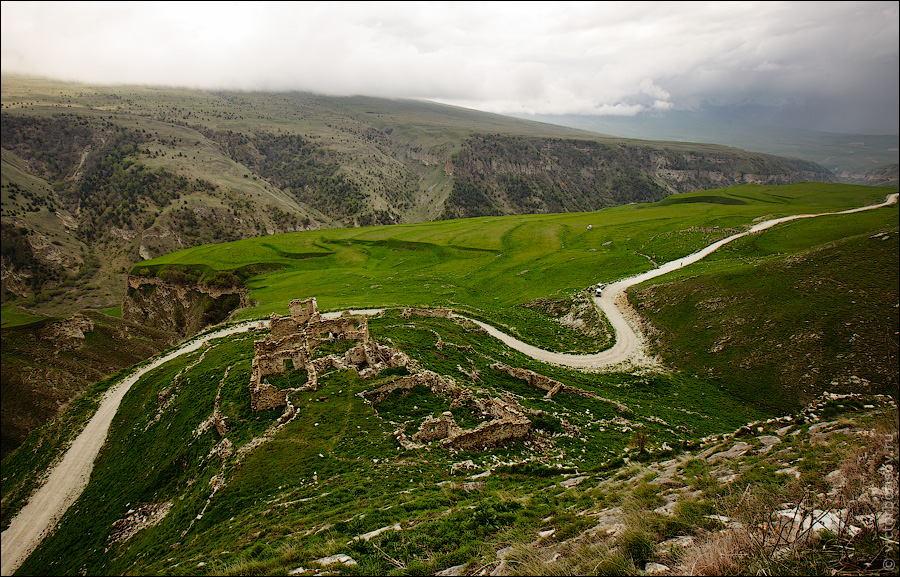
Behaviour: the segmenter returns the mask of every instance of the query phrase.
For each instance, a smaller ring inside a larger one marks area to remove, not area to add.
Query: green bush
[[[647,535],[640,531],[632,530],[628,530],[618,538],[618,543],[625,556],[631,559],[636,566],[642,566],[653,557],[653,543]]]

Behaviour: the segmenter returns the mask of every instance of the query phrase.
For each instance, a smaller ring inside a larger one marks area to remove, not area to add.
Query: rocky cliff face
[[[127,320],[160,330],[169,331],[185,336],[197,333],[205,327],[222,321],[234,310],[241,307],[249,306],[248,291],[239,287],[219,288],[200,283],[191,285],[184,285],[169,283],[154,277],[149,278],[131,275],[128,279],[128,287],[122,305],[122,316]]]
[[[455,218],[487,215],[582,211],[589,211],[632,202],[653,202],[675,193],[750,184],[777,185],[811,181],[834,182],[837,178],[824,167],[811,162],[700,144],[679,144],[668,147],[655,143],[628,142],[622,143],[567,139],[547,139],[488,135],[473,137],[466,141],[461,150],[451,157],[454,178],[453,189],[445,204],[443,218]]]
[[[858,184],[868,186],[886,186],[897,187],[900,182],[900,165],[896,163],[877,167],[868,170],[856,171],[842,171],[837,175],[843,183]]]

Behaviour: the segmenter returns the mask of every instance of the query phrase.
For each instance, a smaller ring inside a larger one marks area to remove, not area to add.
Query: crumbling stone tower
[[[288,362],[295,369],[306,369],[308,376],[307,382],[300,390],[317,390],[317,364],[312,362],[312,351],[320,344],[329,340],[356,340],[365,342],[369,340],[368,322],[364,315],[351,315],[346,311],[336,319],[326,320],[321,318],[315,297],[302,300],[296,299],[291,301],[289,306],[290,316],[279,317],[273,313],[270,318],[270,334],[263,339],[254,342],[254,356],[249,386],[252,411],[258,411],[286,405],[288,390],[280,390],[263,380],[267,375],[284,373],[289,369]]]

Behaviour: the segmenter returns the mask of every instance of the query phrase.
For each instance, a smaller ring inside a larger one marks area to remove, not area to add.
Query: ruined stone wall
[[[513,439],[519,439],[529,436],[531,431],[531,421],[512,403],[502,399],[473,397],[470,390],[458,387],[450,380],[429,371],[424,371],[398,380],[373,390],[362,393],[363,397],[371,397],[372,404],[378,404],[394,391],[402,389],[407,390],[420,385],[429,386],[434,393],[455,397],[457,401],[464,399],[464,404],[473,404],[482,414],[491,416],[492,420],[473,429],[462,429],[455,421],[451,412],[446,411],[437,418],[427,418],[412,437],[412,443],[407,440],[401,429],[395,432],[403,446],[410,449],[421,447],[420,443],[427,443],[438,440],[448,447],[464,450],[477,449],[499,445]],[[458,406],[456,400],[452,406]]]
[[[428,418],[421,424],[418,431],[413,435],[412,440],[416,442],[428,442],[455,437],[464,431],[457,424],[451,412],[448,411],[443,413],[437,418]]]
[[[530,385],[542,390],[549,392],[555,392],[564,386],[560,382],[526,369],[508,366],[502,363],[494,363],[491,368],[505,372],[512,376],[526,381]]]
[[[339,369],[343,369],[347,367],[342,358],[331,355],[322,357],[312,360],[308,365],[308,371],[310,367],[318,373],[327,371],[332,368]]]
[[[276,341],[266,338],[266,339],[254,341],[254,358],[252,363],[254,374],[258,380],[269,374],[279,374],[288,370],[286,365],[289,360],[294,369],[307,368],[309,356],[305,347],[298,343],[282,341]]]
[[[447,396],[455,397],[454,393],[459,389],[452,380],[428,370],[403,377],[397,380],[361,394],[374,405],[380,403],[385,399],[393,392],[400,389],[410,390],[416,386],[425,386],[431,389],[435,393]]]
[[[354,365],[363,378],[370,378],[375,376],[385,368],[392,367],[409,366],[410,360],[408,356],[398,349],[380,345],[374,342],[363,342],[346,352],[343,360],[346,365]]]
[[[369,339],[368,322],[365,316],[346,313],[334,320],[323,320],[319,314],[316,299],[292,300],[289,306],[290,316],[282,317],[272,314],[270,318],[270,334],[265,338],[254,343],[254,356],[250,381],[251,404],[254,411],[286,405],[288,390],[281,391],[263,381],[266,375],[284,373],[288,368],[286,363],[291,362],[294,369],[306,369],[308,382],[299,390],[316,390],[318,383],[318,374],[332,367],[344,368],[348,365],[365,364],[370,371],[379,371],[386,366],[405,366],[410,360],[398,350],[367,343]],[[342,358],[332,357],[313,360],[311,350],[335,334],[338,339],[362,340],[361,344],[350,351],[359,349],[359,353],[350,353],[347,363]],[[359,356],[358,363],[348,362],[355,355]]]
[[[592,391],[588,391],[575,387],[568,386],[549,378],[526,369],[511,367],[499,362],[491,365],[491,368],[505,372],[510,375],[528,382],[530,385],[547,392],[546,398],[550,399],[556,394],[560,392],[570,393],[598,400],[612,404],[617,412],[624,413],[632,412],[626,405],[616,401],[602,397]]]
[[[490,415],[493,420],[520,420],[525,418],[524,414],[510,403],[504,400],[496,398],[486,398],[474,397],[472,400],[473,404],[485,415]]]
[[[339,335],[340,340],[354,340],[369,341],[368,321],[366,317],[361,315],[354,315],[352,316],[342,316],[337,319],[310,321],[304,329],[309,338],[319,338],[330,333]]]
[[[520,420],[496,420],[479,425],[476,429],[464,431],[456,436],[445,440],[444,444],[450,447],[463,450],[481,449],[501,445],[511,440],[525,438],[531,433],[531,422],[527,419]]]
[[[413,315],[434,318],[450,318],[452,315],[452,309],[446,308],[427,309],[417,308],[404,308],[401,313],[401,317],[408,318]]]
[[[575,394],[608,403],[614,406],[616,411],[622,413],[628,413],[632,412],[630,408],[620,402],[603,397],[591,391],[587,391],[579,388],[562,385],[560,391],[563,392]]]
[[[267,383],[260,383],[250,388],[251,398],[251,409],[255,412],[287,405],[287,390],[280,390],[273,386]]]
[[[294,299],[289,304],[289,308],[290,316],[298,326],[305,324],[309,322],[319,320],[319,313],[316,298],[312,297],[307,299]]]
[[[272,340],[279,341],[299,334],[300,326],[294,321],[292,317],[278,317],[273,313],[270,318],[270,336]]]

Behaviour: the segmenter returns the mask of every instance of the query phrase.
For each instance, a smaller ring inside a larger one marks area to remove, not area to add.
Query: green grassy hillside
[[[753,221],[787,215],[836,211],[881,202],[891,189],[834,184],[814,183],[773,187],[754,185],[679,195],[655,204],[637,204],[590,213],[488,217],[419,224],[303,232],[183,250],[139,264],[133,274],[161,275],[167,269],[188,269],[209,278],[222,271],[234,271],[251,291],[256,307],[239,311],[238,318],[250,318],[283,311],[291,299],[315,295],[322,310],[400,306],[441,306],[486,319],[525,341],[556,350],[572,350],[571,330],[549,324],[535,311],[521,306],[541,297],[566,298],[598,282],[608,282],[627,277],[688,254],[723,237],[746,229]],[[254,268],[278,269],[255,277],[242,273]]]
[[[824,390],[836,392],[862,391],[896,394],[898,383],[898,334],[900,330],[898,260],[898,210],[896,205],[878,210],[850,215],[828,216],[788,223],[766,233],[739,239],[700,262],[634,288],[630,300],[656,327],[656,348],[669,364],[686,372],[703,376],[753,403],[779,410],[790,409],[805,403]]]
[[[836,180],[828,170],[813,163],[706,144],[659,142],[607,137],[594,133],[426,102],[357,97],[341,98],[302,93],[226,92],[138,86],[97,86],[4,75],[0,97],[2,133],[2,204],[4,247],[16,240],[21,250],[5,252],[2,299],[41,314],[70,314],[80,309],[118,306],[124,289],[124,273],[137,262],[184,248],[288,232],[330,228],[432,221],[440,218],[594,210],[620,204],[658,200],[671,193],[753,182],[772,184]]]
[[[344,574],[429,574],[452,567],[474,573],[506,563],[511,572],[636,573],[652,562],[699,564],[687,542],[715,546],[737,526],[760,527],[779,506],[837,507],[825,497],[837,468],[858,487],[882,482],[879,474],[861,479],[893,458],[885,440],[896,434],[896,404],[883,397],[827,398],[812,413],[793,410],[831,382],[803,380],[796,367],[826,379],[846,368],[873,384],[864,393],[888,389],[896,356],[866,376],[886,331],[896,331],[897,205],[873,211],[787,223],[736,242],[705,260],[633,291],[632,298],[659,331],[657,346],[668,370],[640,374],[580,372],[539,364],[461,321],[399,316],[399,305],[445,306],[490,320],[550,348],[566,348],[558,326],[524,305],[543,297],[569,296],[598,280],[612,281],[683,255],[760,220],[791,214],[830,212],[881,202],[890,189],[840,185],[805,184],[780,187],[748,186],[676,196],[660,203],[615,208],[593,213],[482,218],[426,224],[306,232],[191,249],[146,262],[135,273],[162,275],[174,269],[213,280],[232,270],[259,304],[236,315],[244,319],[286,313],[289,299],[316,296],[322,309],[387,307],[368,324],[373,340],[401,349],[423,368],[452,379],[476,399],[501,398],[520,407],[531,423],[531,436],[484,450],[454,450],[435,441],[420,448],[403,448],[398,433],[411,436],[427,418],[449,411],[462,427],[475,427],[486,415],[420,387],[373,403],[359,395],[398,378],[388,371],[366,380],[350,369],[321,372],[319,391],[289,393],[297,415],[279,427],[280,409],[252,413],[248,387],[256,332],[216,340],[147,374],[126,394],[84,493],[18,574],[312,574],[329,555],[348,555],[356,564],[339,566]],[[730,572],[802,573],[857,569],[894,554],[874,524],[851,539],[844,531],[782,550],[753,534],[727,554]],[[83,423],[109,381],[96,384],[64,416],[32,434],[24,446],[3,460],[3,526],[23,503],[45,463]],[[553,397],[492,367],[497,362],[531,370],[589,394],[562,391]],[[307,378],[300,370],[272,380],[281,387]],[[729,337],[717,358],[706,353],[721,335]],[[217,411],[228,425],[220,432],[209,420]],[[338,344],[323,345],[316,353],[339,352]],[[870,444],[857,451],[859,428]],[[839,494],[846,506],[861,494]],[[717,571],[701,547],[706,571]]]
[[[890,461],[886,440],[896,433],[896,409],[882,399],[859,397],[822,403],[815,415],[780,421],[701,378],[672,375],[587,374],[540,366],[488,337],[446,319],[402,319],[396,309],[370,321],[371,337],[409,352],[423,367],[447,375],[480,398],[504,396],[528,410],[535,431],[529,439],[486,450],[453,451],[435,442],[423,448],[404,450],[395,437],[398,429],[410,434],[426,419],[449,409],[461,425],[474,426],[484,417],[422,388],[369,405],[359,395],[397,377],[383,375],[366,381],[348,369],[321,375],[319,391],[290,394],[298,415],[279,428],[280,409],[251,413],[248,387],[255,334],[211,341],[205,349],[171,362],[144,376],[125,396],[85,492],[16,574],[126,574],[187,575],[314,574],[328,556],[347,555],[355,564],[338,566],[340,574],[426,574],[463,565],[473,572],[509,557],[513,574],[555,573],[574,563],[578,575],[604,564],[602,573],[635,573],[651,561],[675,562],[697,552],[688,543],[705,543],[737,519],[755,526],[782,503],[805,503],[804,486],[828,490],[824,477],[846,460],[866,456],[857,475]],[[800,573],[872,560],[891,551],[879,550],[878,529],[870,528],[853,540],[856,550],[845,557],[830,549],[811,555],[773,557],[770,542],[748,539],[745,545],[754,555],[723,553],[738,573],[758,566]],[[548,401],[542,392],[489,367],[496,360],[533,369],[602,398],[560,393]],[[4,462],[4,523],[13,510],[6,496],[21,484],[32,453],[20,449]],[[865,453],[846,442],[850,427],[879,432]],[[217,407],[229,425],[224,435],[206,423]],[[480,371],[479,381],[469,380],[458,367]],[[823,447],[823,426],[835,430]],[[831,538],[844,546],[850,539],[843,533]],[[803,541],[803,551],[820,549]]]
[[[397,568],[373,544],[418,572],[462,563],[479,554],[485,543],[493,545],[538,529],[546,516],[559,516],[549,522],[563,529],[569,521],[563,511],[572,495],[558,495],[554,488],[560,474],[577,471],[606,475],[620,468],[636,427],[648,433],[652,447],[682,447],[705,435],[732,430],[744,422],[767,416],[696,379],[664,376],[591,375],[540,366],[487,336],[445,319],[420,319],[413,325],[393,311],[370,322],[372,338],[410,352],[425,368],[447,375],[479,396],[508,396],[529,410],[545,411],[536,439],[485,451],[453,451],[434,443],[427,449],[403,451],[392,433],[399,427],[412,434],[425,418],[451,409],[461,423],[473,427],[482,417],[451,407],[449,400],[415,389],[406,398],[395,394],[373,407],[357,395],[395,377],[362,380],[353,371],[331,371],[317,391],[291,394],[300,415],[247,455],[240,450],[276,423],[280,409],[251,413],[248,386],[255,334],[212,342],[208,349],[162,366],[141,379],[125,397],[87,489],[56,531],[21,569],[22,574],[86,572],[92,574],[244,572],[241,564],[259,562],[295,546],[298,561],[348,549],[365,574],[382,574]],[[565,393],[546,401],[544,392],[489,367],[495,360],[535,370],[613,401],[627,401],[629,411],[621,414],[611,402]],[[167,503],[172,506],[163,522],[122,543],[116,542],[116,522],[143,506]],[[467,474],[535,458],[531,465],[497,469],[478,490],[461,489],[467,477],[451,473],[451,464],[472,459],[477,469]],[[198,428],[218,404],[227,422],[230,450],[220,453],[224,439],[213,428]],[[395,523],[414,530],[369,543],[352,541],[354,536]],[[4,462],[4,470],[15,471],[28,452],[18,452]],[[470,382],[456,366],[481,370],[481,382]],[[228,484],[211,496],[210,479],[218,474]],[[445,344],[442,350],[435,347],[436,333]]]

